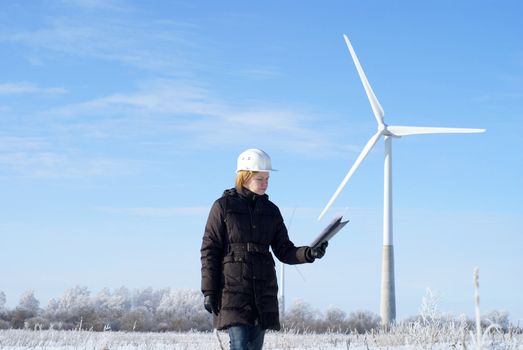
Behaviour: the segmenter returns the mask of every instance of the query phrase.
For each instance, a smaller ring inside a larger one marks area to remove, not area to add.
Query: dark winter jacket
[[[277,293],[278,288],[274,261],[269,246],[279,260],[288,264],[298,264],[312,261],[308,247],[296,247],[289,239],[279,208],[269,200],[267,195],[257,195],[245,189],[239,190],[231,189],[225,191],[222,197],[215,201],[211,209],[205,229],[201,250],[202,292],[206,295],[214,294],[220,301],[220,311],[213,321],[214,327],[218,329],[224,329],[230,326],[244,324],[259,325],[264,329],[280,329]]]

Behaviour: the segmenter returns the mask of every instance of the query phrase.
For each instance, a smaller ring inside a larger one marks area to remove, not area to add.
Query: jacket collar
[[[240,189],[233,188],[229,189],[228,189],[224,191],[224,195],[229,195],[234,196],[236,195],[243,199],[244,199],[250,202],[254,202],[258,200],[259,199],[268,199],[268,195],[267,194],[259,195],[251,191],[244,187]]]
[[[240,197],[250,202],[254,202],[258,200],[261,196],[255,193],[244,187],[242,187],[238,192]]]

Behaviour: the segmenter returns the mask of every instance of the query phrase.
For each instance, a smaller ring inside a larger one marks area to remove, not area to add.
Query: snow
[[[207,349],[205,350],[221,349],[220,341],[224,350],[228,348],[228,336],[226,332],[211,333],[207,332],[163,333],[65,331],[51,330],[39,331],[23,330],[1,330],[0,335],[0,350],[38,349],[47,350],[123,350],[154,349],[161,350],[165,349],[178,350]],[[359,335],[330,333],[324,334],[299,334],[291,332],[267,332],[265,340],[264,349],[271,350],[299,350],[378,349],[404,350],[411,349],[465,349],[461,341],[449,342],[439,342],[446,337],[441,334],[437,335],[430,340],[423,336],[423,330],[419,330],[419,338],[407,334],[387,333],[379,333]],[[486,343],[484,349],[523,349],[523,334],[493,334]],[[467,349],[474,349],[468,334],[462,334],[467,341]]]

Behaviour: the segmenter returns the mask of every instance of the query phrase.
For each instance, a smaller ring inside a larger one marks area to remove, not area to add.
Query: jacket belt
[[[229,247],[229,251],[242,252],[267,253],[269,253],[269,245],[263,244],[251,243],[253,242],[248,242],[246,243],[230,243]]]

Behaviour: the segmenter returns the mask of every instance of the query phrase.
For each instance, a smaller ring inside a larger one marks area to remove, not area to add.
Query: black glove
[[[219,311],[218,299],[214,294],[210,294],[204,297],[204,306],[206,310],[210,313],[215,313],[213,314],[217,315]]]
[[[328,244],[327,240],[320,245],[315,247],[311,247],[309,252],[310,256],[313,260],[316,259],[321,259],[325,254]]]

